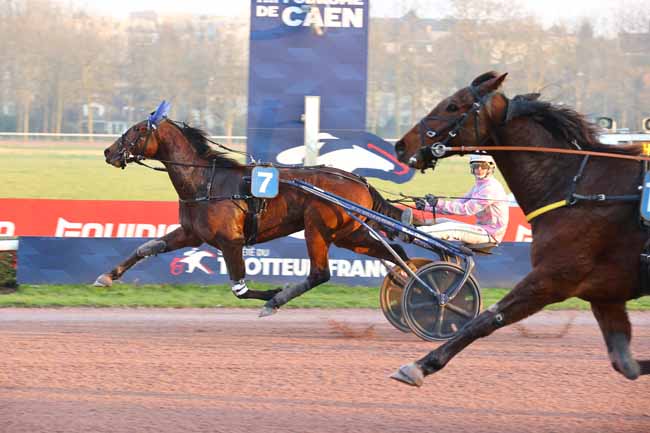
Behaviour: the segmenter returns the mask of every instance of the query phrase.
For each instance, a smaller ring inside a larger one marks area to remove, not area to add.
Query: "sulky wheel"
[[[435,296],[415,279],[410,279],[405,287],[402,302],[402,311],[403,319],[414,333],[421,338],[428,341],[435,341],[446,340],[454,336],[460,329],[477,316],[481,309],[481,298],[478,284],[471,274],[456,296],[445,305],[440,307]],[[442,293],[447,292],[455,283],[461,279],[464,273],[463,269],[453,264],[445,262],[436,262],[424,266],[418,270],[417,275],[432,288],[436,288]]]
[[[394,266],[385,277],[380,288],[380,303],[382,311],[387,319],[394,327],[403,332],[411,332],[411,330],[404,320],[402,314],[402,298],[404,288],[410,277],[398,266]],[[425,258],[414,258],[405,262],[414,271],[433,261]]]

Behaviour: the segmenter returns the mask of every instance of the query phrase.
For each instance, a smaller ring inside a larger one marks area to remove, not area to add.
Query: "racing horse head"
[[[489,139],[492,124],[499,119],[507,104],[506,99],[496,92],[506,78],[507,74],[498,75],[494,72],[488,72],[474,79],[471,84],[439,102],[432,110],[406,133],[395,145],[395,152],[400,162],[407,163],[412,167],[422,170],[435,167],[436,159],[446,156],[450,156],[454,153],[443,154],[440,150],[444,146],[462,144],[466,146],[483,144]]]
[[[433,168],[438,159],[467,152],[466,146],[476,146],[493,156],[500,171],[532,226],[531,264],[533,270],[501,300],[471,321],[451,339],[422,358],[399,369],[393,378],[412,385],[421,385],[424,377],[441,369],[456,355],[475,340],[535,313],[547,305],[575,296],[588,301],[603,333],[613,368],[630,380],[650,372],[650,361],[636,361],[630,353],[631,327],[625,305],[627,301],[650,291],[640,276],[649,269],[640,269],[640,255],[649,236],[638,224],[638,188],[643,176],[643,164],[637,160],[641,145],[613,148],[598,142],[596,127],[573,109],[537,100],[537,95],[520,95],[510,99],[498,91],[507,75],[489,72],[479,76],[469,85],[443,100],[395,144],[395,152],[399,160],[419,169]]]
[[[151,113],[147,119],[135,124],[125,131],[112,145],[105,149],[104,153],[106,162],[111,165],[124,169],[128,163],[141,159],[154,158],[158,155],[160,135],[158,129],[161,123],[166,120],[170,106],[166,101],[162,101],[160,105]]]
[[[199,190],[205,187],[206,177],[210,176],[213,183],[219,182],[221,178],[227,177],[229,173],[221,169],[243,167],[235,160],[226,156],[226,153],[217,150],[208,144],[210,140],[205,132],[200,129],[167,118],[169,104],[164,101],[146,119],[131,126],[112,144],[104,152],[106,164],[123,169],[130,163],[146,165],[143,161],[151,159],[160,161],[166,168],[154,168],[154,169],[168,172],[171,180],[177,191],[181,200],[190,199],[200,194]]]

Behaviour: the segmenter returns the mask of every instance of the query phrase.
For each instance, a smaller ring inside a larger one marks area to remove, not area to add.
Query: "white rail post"
[[[320,125],[320,96],[305,96],[304,130],[304,137],[305,153],[304,166],[317,165],[318,153],[319,153],[318,144],[318,137]]]

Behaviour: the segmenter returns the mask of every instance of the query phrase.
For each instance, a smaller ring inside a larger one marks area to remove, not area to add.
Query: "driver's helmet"
[[[473,176],[479,177],[478,168],[482,167],[488,170],[485,175],[480,178],[484,178],[494,173],[496,166],[495,161],[491,156],[483,154],[475,154],[470,156],[469,165],[470,163],[470,170]]]

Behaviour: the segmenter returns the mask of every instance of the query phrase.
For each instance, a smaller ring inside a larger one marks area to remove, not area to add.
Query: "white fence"
[[[98,134],[76,133],[39,133],[31,132],[27,133],[13,132],[0,132],[0,138],[11,139],[28,139],[31,137],[42,139],[85,139],[92,140],[96,138],[101,138],[116,139],[120,137],[120,134]],[[245,143],[247,138],[246,136],[209,136],[210,139],[215,140],[242,142]]]
[[[4,132],[0,132],[0,144],[5,143],[17,144],[22,142],[29,143],[43,143],[52,144],[56,143],[67,144],[77,144],[81,143],[88,144],[93,143],[97,145],[106,145],[120,137],[120,134],[98,134],[76,133],[36,133],[32,132],[28,133]],[[247,141],[247,136],[229,136],[216,135],[212,136],[208,136],[209,139],[239,151],[245,150]]]

